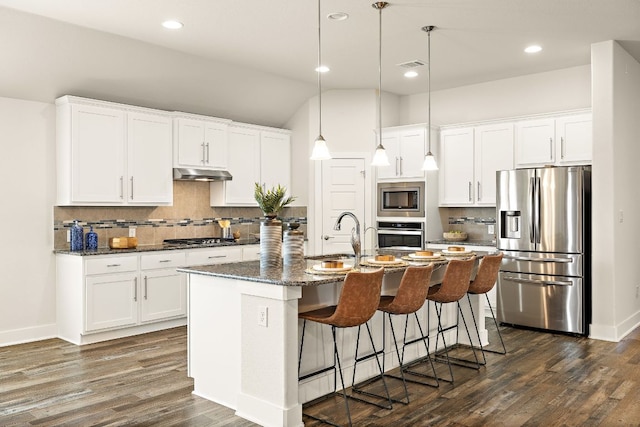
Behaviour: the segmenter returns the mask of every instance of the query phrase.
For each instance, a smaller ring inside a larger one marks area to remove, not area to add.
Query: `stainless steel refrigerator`
[[[499,275],[497,291],[497,313],[499,322],[548,330],[587,335],[591,309],[591,219],[591,169],[587,166],[572,166],[497,171],[497,248],[505,253]]]

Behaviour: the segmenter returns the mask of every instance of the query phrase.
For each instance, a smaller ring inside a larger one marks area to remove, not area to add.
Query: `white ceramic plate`
[[[317,264],[312,266],[313,270],[324,272],[345,272],[349,271],[354,267],[351,265],[344,265],[343,267],[339,268],[330,268],[324,267],[323,268],[321,264]]]
[[[450,251],[446,249],[443,249],[442,252],[443,254],[454,255],[469,254],[467,253],[473,252],[465,248],[465,250],[463,251]]]
[[[408,255],[410,258],[418,260],[429,260],[438,259],[442,256],[441,255],[440,253],[434,253],[434,255],[430,256],[424,256],[418,255],[414,253],[412,253]]]
[[[397,258],[392,261],[383,261],[377,260],[374,258],[369,258],[365,260],[367,263],[381,265],[390,265],[402,263],[403,262],[399,259],[397,259]]]

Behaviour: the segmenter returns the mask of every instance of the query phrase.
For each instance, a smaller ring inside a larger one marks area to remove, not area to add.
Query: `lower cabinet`
[[[89,332],[104,329],[136,325],[138,318],[138,304],[136,300],[137,286],[137,273],[104,274],[86,277],[86,295],[85,310],[86,316],[85,331]]]

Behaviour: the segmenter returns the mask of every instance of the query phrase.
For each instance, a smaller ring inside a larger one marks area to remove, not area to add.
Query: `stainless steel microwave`
[[[377,196],[378,200],[377,209],[377,217],[425,217],[425,182],[379,182],[377,189]]]

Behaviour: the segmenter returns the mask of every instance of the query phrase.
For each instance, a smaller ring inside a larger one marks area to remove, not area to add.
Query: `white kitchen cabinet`
[[[208,248],[194,249],[187,251],[187,265],[190,266],[227,263],[238,262],[243,261],[243,249],[239,246],[221,246],[223,247]]]
[[[259,260],[260,258],[260,245],[258,244],[256,245],[246,245],[242,247],[242,260],[245,261]]]
[[[186,265],[186,253],[182,252],[164,251],[159,253],[140,255],[140,266],[141,285],[140,294],[140,322],[158,321],[175,317],[184,317],[187,313],[187,305],[186,276],[175,269]]]
[[[377,180],[395,179],[399,178],[404,179],[417,179],[424,178],[424,172],[422,169],[425,153],[426,139],[426,127],[422,125],[407,126],[390,128],[384,128],[382,131],[382,142],[386,150],[390,165],[377,168]]]
[[[173,187],[171,171],[172,145],[172,123],[169,115],[159,111],[69,96],[65,96],[56,100],[57,205],[113,206],[134,205],[171,205]]]
[[[86,318],[85,331],[89,332],[111,328],[131,326],[137,323],[138,316],[137,307],[137,275],[135,271],[129,273],[109,274],[86,277],[86,295],[85,308]]]
[[[205,169],[227,169],[228,147],[228,139],[227,130],[229,121],[222,120],[218,121],[181,117],[175,119],[174,146],[174,167],[185,167]]]
[[[228,181],[211,183],[211,197],[210,202],[212,206],[257,206],[254,196],[254,186],[256,182],[270,188],[279,184],[290,190],[291,151],[289,131],[261,127],[249,125],[234,124],[229,126],[228,135],[229,140],[228,159],[228,169],[234,179]]]
[[[480,126],[445,129],[441,131],[441,162],[439,179],[440,185],[440,206],[495,206],[496,200],[496,170],[513,169],[513,146],[514,136],[513,123],[501,123]]]
[[[589,164],[592,160],[592,136],[591,113],[578,114],[537,119],[524,120],[516,123],[516,168],[537,167],[551,165]]]

